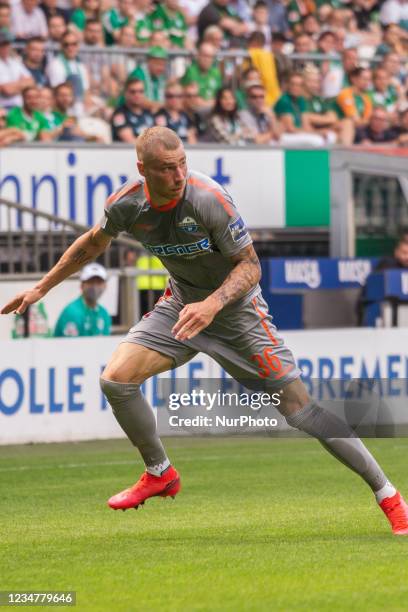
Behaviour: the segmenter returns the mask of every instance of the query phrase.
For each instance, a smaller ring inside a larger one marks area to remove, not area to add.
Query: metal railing
[[[38,281],[56,262],[77,237],[90,229],[89,227],[0,197],[0,276],[3,281]],[[118,322],[113,328],[113,333],[123,333],[137,321],[143,312],[136,283],[138,275],[149,276],[168,275],[167,270],[138,270],[134,267],[126,267],[125,252],[130,249],[141,252],[141,245],[134,239],[122,236],[112,240],[112,245],[96,260],[107,268],[119,270],[119,311]],[[157,298],[153,290],[147,290],[145,304],[148,309],[152,309]]]
[[[89,230],[89,227],[19,203],[0,198],[0,271],[3,278],[10,274],[35,272],[44,272],[54,265],[60,257],[79,235]],[[130,248],[140,249],[140,243],[129,237],[119,237],[113,240],[113,246],[97,259],[106,267],[121,267],[125,260],[125,251]]]

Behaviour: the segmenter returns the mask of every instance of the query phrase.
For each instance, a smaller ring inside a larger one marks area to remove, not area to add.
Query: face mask
[[[104,289],[103,287],[95,286],[90,286],[85,288],[84,288],[83,292],[86,299],[88,301],[92,303],[96,303],[103,293]]]

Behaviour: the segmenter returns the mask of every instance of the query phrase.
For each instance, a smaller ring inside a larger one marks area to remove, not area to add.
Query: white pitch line
[[[136,460],[131,461],[114,461],[110,462],[86,463],[71,463],[52,465],[28,465],[4,467],[0,467],[0,472],[13,472],[34,470],[53,469],[72,469],[93,467],[123,465],[136,465]],[[199,460],[204,461],[220,460],[221,456],[208,456]],[[193,460],[193,457],[189,458]]]

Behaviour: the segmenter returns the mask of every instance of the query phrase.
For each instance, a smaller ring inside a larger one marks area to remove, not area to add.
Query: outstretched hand
[[[206,300],[189,304],[188,304],[179,312],[179,319],[172,329],[172,333],[174,334],[176,339],[181,341],[188,340],[193,338],[211,323],[221,307],[218,301],[208,297]]]
[[[34,288],[35,289],[30,289],[18,294],[11,300],[1,309],[0,314],[7,314],[12,313],[19,314],[23,314],[29,306],[37,302],[43,297],[44,293],[38,289]]]

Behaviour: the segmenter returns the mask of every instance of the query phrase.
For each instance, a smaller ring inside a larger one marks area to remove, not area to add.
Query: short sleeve
[[[226,257],[230,257],[237,254],[244,248],[253,243],[245,223],[235,206],[230,195],[224,190],[216,189],[211,189],[211,200],[205,208],[205,226],[209,229],[213,246],[217,250]]]
[[[104,232],[111,236],[115,238],[117,237],[119,233],[125,230],[125,217],[121,209],[120,202],[109,205],[108,202],[104,210],[104,215],[100,222],[100,226]]]
[[[134,190],[133,182],[127,182],[116,192],[113,193],[107,200],[105,206],[104,215],[100,222],[100,226],[104,232],[115,238],[119,233],[129,230],[135,218],[135,209],[129,196]],[[140,183],[134,184],[138,188]]]

